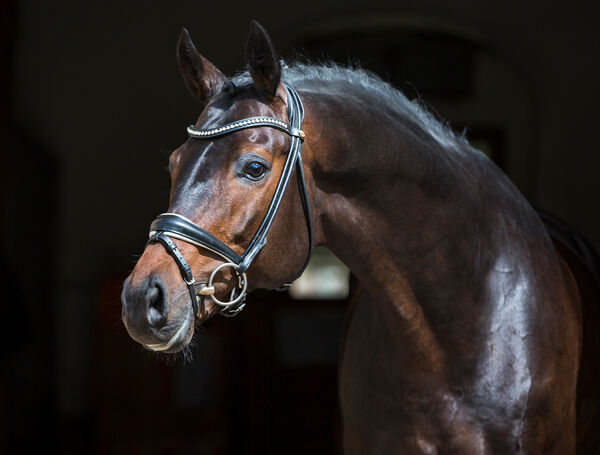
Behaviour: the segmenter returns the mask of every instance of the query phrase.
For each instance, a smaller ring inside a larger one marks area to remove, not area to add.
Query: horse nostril
[[[146,296],[148,304],[148,319],[150,324],[154,326],[160,325],[165,323],[167,318],[168,306],[166,295],[161,284],[157,283],[153,286],[151,286],[147,292]]]

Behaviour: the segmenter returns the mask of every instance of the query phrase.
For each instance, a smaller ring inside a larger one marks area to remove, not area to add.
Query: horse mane
[[[298,62],[288,65],[282,60],[282,79],[295,86],[308,81],[316,81],[339,82],[363,88],[376,98],[390,110],[405,118],[427,133],[441,145],[445,147],[457,147],[469,145],[464,133],[459,134],[452,130],[446,121],[440,119],[429,110],[421,99],[410,100],[399,90],[372,72],[357,66],[351,67],[339,65],[333,62],[318,63],[306,62]],[[233,82],[237,85],[252,83],[247,71],[233,77]]]

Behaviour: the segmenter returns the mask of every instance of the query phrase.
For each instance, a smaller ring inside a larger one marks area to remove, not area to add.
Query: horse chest
[[[468,411],[455,396],[444,377],[434,372],[425,375],[418,369],[419,359],[414,357],[413,352],[381,320],[382,315],[367,297],[357,300],[345,337],[340,365],[340,393],[342,413],[344,424],[344,445],[346,454],[378,453],[434,454],[441,450],[445,453],[486,453],[486,444],[479,426],[470,419]]]

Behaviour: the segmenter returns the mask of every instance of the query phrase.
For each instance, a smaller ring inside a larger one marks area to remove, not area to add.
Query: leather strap
[[[173,241],[163,232],[156,232],[151,236],[146,245],[157,242],[162,244],[168,253],[173,257],[188,288],[192,304],[195,320],[198,316],[198,299],[196,296],[195,280],[192,273],[191,268]],[[204,303],[202,306],[202,312],[204,315]]]
[[[299,271],[294,280],[300,277],[310,262],[314,245],[314,232],[312,216],[306,183],[301,157],[302,145],[305,136],[301,129],[304,118],[304,108],[301,100],[297,92],[290,86],[287,93],[289,100],[291,96],[293,100],[293,104],[298,109],[290,109],[289,116],[293,128],[298,128],[301,133],[301,140],[297,142],[298,149],[298,155],[296,164],[297,174],[297,180],[307,226],[308,242],[309,247],[305,261],[302,267]]]
[[[303,209],[307,223],[307,228],[309,248],[304,264],[294,279],[294,281],[301,276],[310,261],[314,244],[314,233],[313,229],[312,216],[304,174],[302,165],[301,156],[299,155],[297,160],[297,178]]]
[[[180,215],[172,213],[163,213],[156,218],[151,224],[150,229],[150,236],[155,232],[161,231],[172,237],[177,238],[207,249],[219,255],[228,261],[237,264],[241,263],[241,257],[226,244],[188,219]]]

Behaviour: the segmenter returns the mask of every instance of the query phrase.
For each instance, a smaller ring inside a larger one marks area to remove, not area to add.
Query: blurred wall
[[[48,162],[57,169],[52,214],[41,219],[30,213],[32,222],[53,223],[37,233],[54,232],[52,238],[36,237],[22,241],[52,242],[55,254],[47,259],[54,305],[48,321],[51,350],[57,411],[62,415],[87,415],[91,407],[94,328],[100,276],[125,276],[142,250],[149,221],[168,206],[169,178],[165,168],[169,152],[185,140],[184,126],[194,121],[199,111],[179,78],[173,53],[181,26],[189,28],[198,49],[227,74],[242,69],[243,46],[250,17],[259,20],[270,32],[279,48],[285,52],[313,39],[346,30],[386,29],[436,29],[471,41],[494,57],[479,80],[492,84],[482,94],[493,93],[484,108],[462,107],[440,101],[439,112],[466,122],[477,112],[492,119],[499,110],[504,118],[512,117],[502,100],[515,99],[514,126],[518,131],[511,175],[532,202],[562,217],[600,248],[600,215],[596,209],[600,186],[600,155],[597,144],[597,105],[600,100],[597,17],[592,11],[593,2],[544,2],[408,0],[402,1],[308,0],[296,5],[271,1],[238,3],[115,1],[96,2],[23,0],[17,3],[14,58],[13,135],[13,172],[21,174],[24,190],[17,195],[4,190],[14,206],[35,208],[42,199],[27,192],[28,167],[33,159],[43,169]],[[3,234],[8,258],[19,261],[13,235],[19,235],[19,222],[8,213]],[[507,68],[507,79],[497,76]]]

